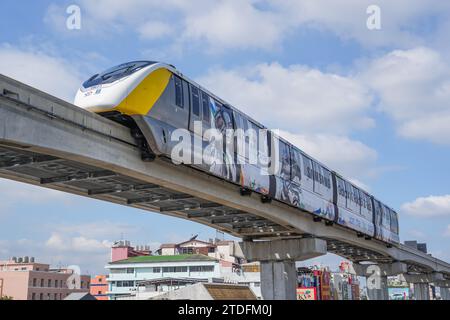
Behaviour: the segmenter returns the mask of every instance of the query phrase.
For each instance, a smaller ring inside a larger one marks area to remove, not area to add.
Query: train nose
[[[114,95],[106,93],[105,89],[100,86],[92,87],[88,89],[82,89],[78,90],[74,100],[74,104],[79,107],[94,112],[102,112],[109,111],[118,105],[118,99]]]

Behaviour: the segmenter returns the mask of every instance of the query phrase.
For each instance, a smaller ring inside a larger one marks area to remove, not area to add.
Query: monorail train
[[[186,129],[192,139],[199,136],[203,144],[203,151],[214,160],[191,165],[240,186],[242,194],[254,192],[261,194],[264,203],[275,199],[310,213],[316,221],[324,220],[329,224],[335,223],[356,231],[359,236],[378,239],[390,245],[399,243],[399,229],[397,213],[365,191],[359,188],[272,132],[240,111],[183,75],[174,66],[158,62],[142,61],[134,61],[114,67],[87,80],[78,91],[75,100],[76,105],[129,126],[134,137],[140,142],[143,160],[152,161],[156,156],[170,158],[173,150],[179,141],[172,141],[171,137],[175,130],[181,128]],[[226,133],[225,129],[262,130],[267,133],[267,138],[256,136],[252,138],[244,137],[243,143],[249,151],[242,154],[235,145],[224,144],[223,148],[217,148],[193,125],[197,121],[201,122],[204,128],[214,128]],[[249,161],[249,155],[256,155],[259,159],[271,157],[271,146],[276,141],[280,169],[272,174],[262,174],[261,167]],[[218,158],[225,161],[213,161]]]

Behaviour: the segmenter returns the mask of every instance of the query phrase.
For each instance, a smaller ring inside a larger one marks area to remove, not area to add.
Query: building
[[[90,290],[90,294],[98,300],[108,300],[108,296],[107,293],[109,288],[108,285],[108,276],[106,275],[98,275],[91,279]]]
[[[160,294],[164,292],[172,290],[176,287],[180,287],[180,282],[176,279],[189,279],[194,282],[205,282],[220,278],[220,265],[218,260],[205,255],[189,254],[181,254],[177,255],[144,256],[136,257],[132,257],[125,260],[117,261],[109,263],[106,267],[109,271],[109,276],[108,280],[109,286],[108,295],[112,301],[124,296],[136,295],[145,290],[148,297]]]
[[[13,258],[7,261],[0,261],[0,283],[2,283],[2,295],[11,297],[15,300],[62,300],[70,294],[76,292],[89,292],[90,281],[90,277],[86,275],[76,276],[72,269],[51,269],[49,264],[35,262],[35,259],[27,257],[19,258]]]
[[[248,286],[258,298],[261,298],[260,279],[260,273],[259,264],[243,264],[241,260],[230,255],[230,245],[234,242],[215,240],[206,241],[198,240],[196,236],[188,240],[180,243],[162,244],[159,249],[154,252],[158,255],[143,254],[139,256],[129,256],[129,252],[137,251],[126,240],[123,246],[112,246],[112,260],[106,267],[109,271],[109,282],[108,296],[112,299],[145,299],[165,292],[170,291],[199,282],[203,283],[207,282],[241,284]],[[113,252],[119,249],[121,250],[121,255]],[[119,256],[126,259],[117,260]],[[121,247],[127,247],[127,250],[122,250]]]

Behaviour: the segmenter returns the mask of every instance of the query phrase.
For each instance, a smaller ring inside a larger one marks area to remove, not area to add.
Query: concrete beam
[[[450,280],[441,280],[439,281],[435,281],[434,283],[437,287],[444,288],[450,288]]]
[[[367,292],[369,300],[389,300],[388,289],[388,281],[387,277],[396,275],[401,274],[407,271],[407,265],[400,262],[396,262],[391,264],[359,264],[353,263],[353,268],[357,276],[366,276]]]
[[[239,248],[233,247],[233,255],[244,258],[249,261],[301,261],[327,254],[327,246],[325,240],[313,238],[307,238],[305,239],[299,239],[279,240],[269,241],[247,242],[242,242],[238,244]]]
[[[442,273],[419,274],[410,274],[404,273],[403,276],[408,283],[414,283],[412,284],[419,283],[432,283],[442,281],[444,280],[444,277]]]
[[[400,262],[395,262],[391,264],[359,264],[353,263],[353,268],[357,276],[368,276],[373,275],[375,271],[381,276],[394,276],[400,274],[407,273],[407,264]]]

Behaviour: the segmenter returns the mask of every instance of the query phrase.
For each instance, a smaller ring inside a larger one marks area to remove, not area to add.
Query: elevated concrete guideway
[[[354,262],[390,263],[398,261],[406,264],[409,272],[426,274],[436,272],[442,273],[446,279],[450,277],[450,264],[403,245],[388,247],[380,241],[360,239],[355,232],[336,225],[330,226],[314,221],[312,215],[278,202],[262,203],[259,195],[241,196],[238,187],[217,178],[188,167],[175,165],[166,159],[158,159],[151,163],[142,162],[138,148],[128,128],[81,109],[16,81],[0,75],[0,177],[133,207],[195,221],[218,229],[246,240],[269,240],[311,238],[325,240],[327,251],[344,257]]]

